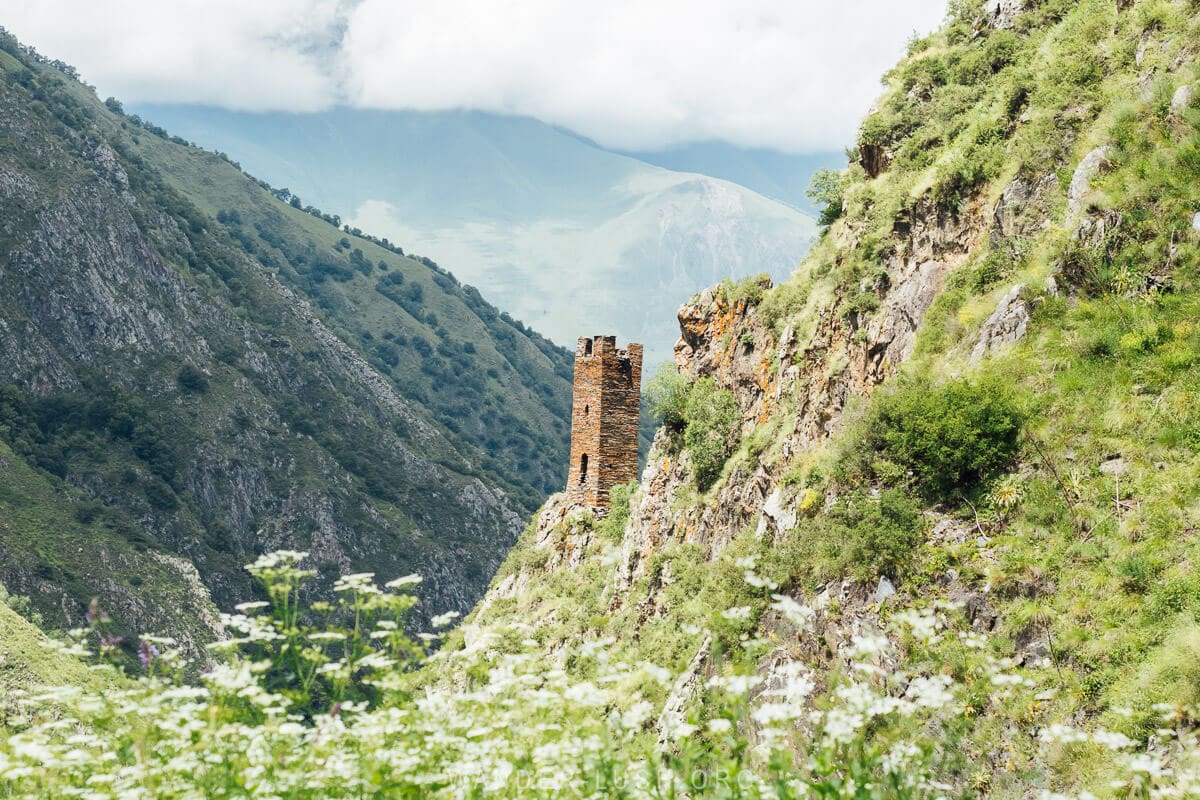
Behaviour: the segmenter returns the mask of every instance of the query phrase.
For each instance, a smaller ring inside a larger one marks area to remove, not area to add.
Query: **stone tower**
[[[575,358],[571,448],[567,492],[573,502],[596,508],[608,508],[610,488],[637,479],[640,388],[643,349],[641,344],[629,344],[626,349],[617,350],[615,336],[597,336],[578,340]]]

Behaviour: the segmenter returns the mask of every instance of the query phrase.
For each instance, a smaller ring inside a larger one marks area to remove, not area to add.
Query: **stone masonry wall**
[[[608,508],[610,487],[638,479],[638,428],[642,358],[642,345],[632,343],[624,350],[617,349],[614,335],[578,339],[575,362],[571,449],[567,491],[572,502],[596,508]]]

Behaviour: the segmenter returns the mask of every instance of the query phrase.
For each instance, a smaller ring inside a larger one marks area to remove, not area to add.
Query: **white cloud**
[[[851,140],[856,124],[880,90],[879,77],[899,56],[909,32],[933,28],[941,19],[946,0],[608,0],[603,3],[554,0],[41,0],[0,0],[0,18],[13,32],[46,53],[75,64],[89,81],[129,102],[170,101],[210,103],[234,108],[312,110],[342,103],[373,108],[476,109],[533,116],[574,130],[610,146],[649,149],[686,141],[720,139],[740,145],[806,151],[835,148]]]
[[[337,26],[341,12],[337,0],[0,0],[0,22],[25,43],[35,45],[43,54],[73,64],[103,95],[112,94],[127,102],[196,102],[243,110],[284,110],[307,111],[325,109],[337,100],[336,66],[327,48],[341,36]]]

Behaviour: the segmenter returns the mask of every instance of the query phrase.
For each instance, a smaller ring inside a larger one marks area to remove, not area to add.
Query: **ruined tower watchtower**
[[[610,487],[636,479],[638,466],[638,431],[643,345],[630,343],[623,351],[616,348],[616,336],[596,336],[578,340],[575,358],[571,448],[567,492],[572,501],[592,507],[608,508]]]

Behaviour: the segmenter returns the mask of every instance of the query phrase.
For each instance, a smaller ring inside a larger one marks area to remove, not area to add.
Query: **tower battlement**
[[[643,349],[641,344],[632,343],[623,349],[617,349],[615,336],[593,336],[578,339],[575,361],[570,462],[567,491],[572,501],[595,508],[608,508],[610,488],[637,478],[638,456],[638,425],[640,405],[640,385]]]

